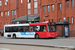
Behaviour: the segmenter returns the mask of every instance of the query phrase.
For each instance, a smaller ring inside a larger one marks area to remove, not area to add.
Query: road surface
[[[0,37],[0,43],[14,43],[27,44],[31,44],[44,45],[50,45],[55,46],[53,45],[58,46],[74,46],[75,48],[75,38],[63,38],[51,39],[14,39],[8,38]]]

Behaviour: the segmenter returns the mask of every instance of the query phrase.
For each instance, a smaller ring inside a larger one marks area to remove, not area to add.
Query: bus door
[[[46,25],[39,25],[41,26],[37,26],[37,33],[38,33],[40,38],[48,37],[47,36],[46,30],[47,31]]]

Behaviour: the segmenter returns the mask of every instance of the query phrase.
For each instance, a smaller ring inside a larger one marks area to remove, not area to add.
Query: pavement
[[[8,50],[64,50],[66,49],[57,48],[45,47],[40,47],[34,46],[30,46],[18,45],[13,45],[1,44],[0,47],[4,48],[8,48]]]
[[[58,39],[14,39],[8,38],[0,37],[0,44],[5,44],[18,45],[22,45],[31,46],[35,46],[46,47],[59,48],[68,48],[74,50],[75,50],[75,37],[71,37],[67,38],[63,37],[64,38],[60,37],[56,38]]]

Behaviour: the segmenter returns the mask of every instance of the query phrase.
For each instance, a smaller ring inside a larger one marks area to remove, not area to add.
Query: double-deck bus
[[[56,27],[55,23],[51,23],[46,22],[42,23],[34,23],[20,24],[14,24],[8,25],[4,25],[4,37],[10,37],[15,39],[16,38],[37,38],[35,39],[42,38],[53,38],[57,37]]]

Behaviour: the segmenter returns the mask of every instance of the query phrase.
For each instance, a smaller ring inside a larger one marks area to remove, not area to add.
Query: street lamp
[[[26,21],[28,24],[28,0],[27,1],[27,21]]]

